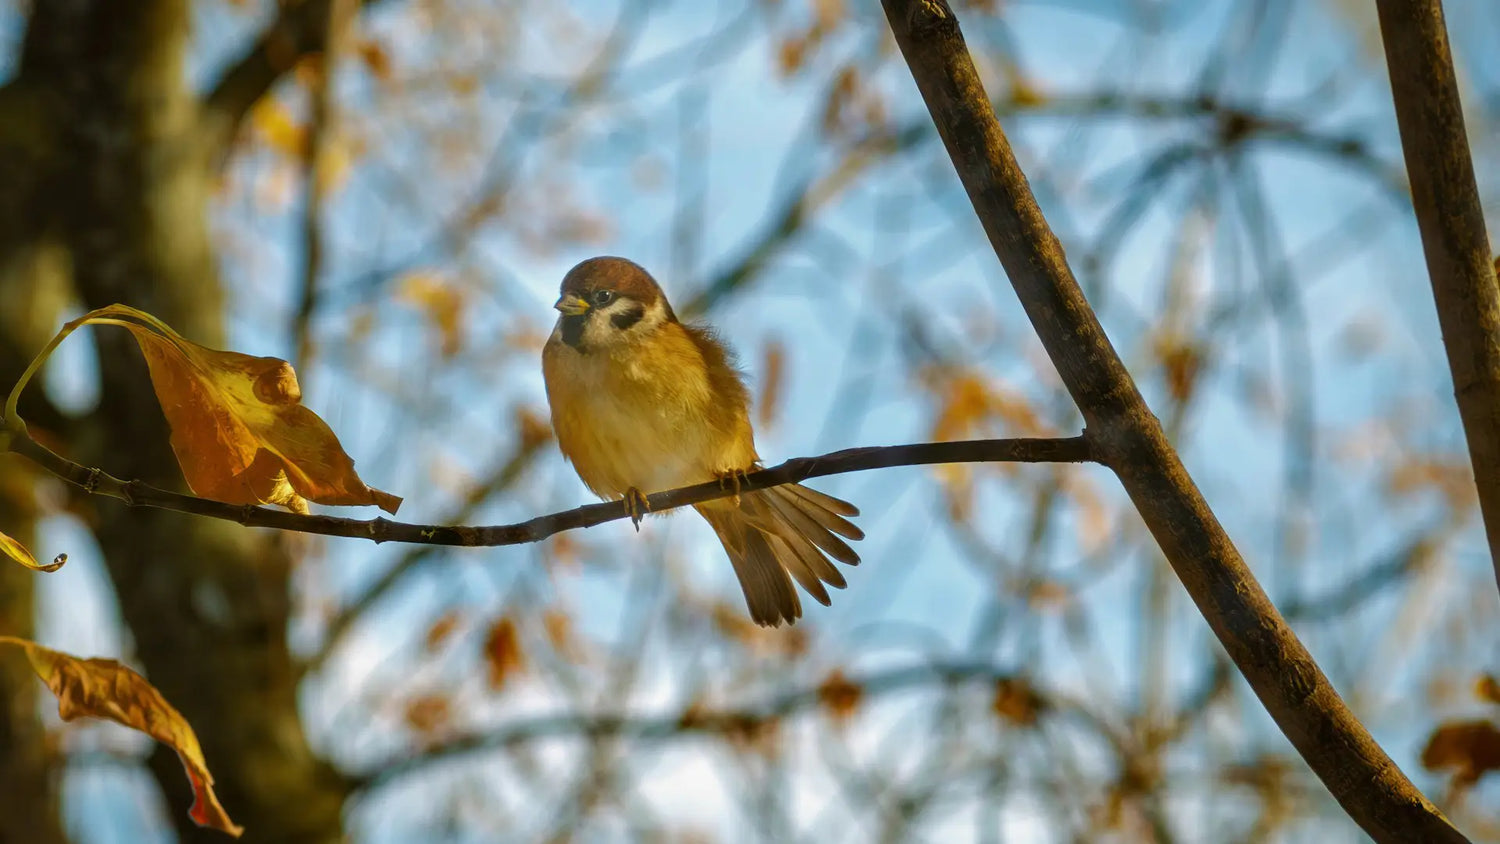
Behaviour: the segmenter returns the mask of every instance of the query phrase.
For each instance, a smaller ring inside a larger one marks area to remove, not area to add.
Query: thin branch
[[[10,443],[10,450],[27,458],[58,477],[89,492],[119,499],[132,506],[154,508],[237,522],[244,525],[313,534],[430,545],[484,547],[533,543],[566,530],[590,527],[628,517],[624,504],[618,501],[588,505],[508,525],[488,526],[423,525],[378,518],[367,520],[294,513],[252,505],[235,505],[168,491],[136,481],[123,480],[63,458],[18,431]],[[774,467],[752,471],[735,483],[714,481],[648,495],[647,508],[653,513],[818,477],[882,468],[949,463],[1025,462],[1092,462],[1091,447],[1083,436],[1067,438],[997,439],[854,448],[814,457],[794,458]]]
[[[1061,244],[1045,220],[999,124],[948,3],[938,0],[882,0],[891,28],[986,233],[1046,351],[1084,417],[1094,456],[1114,471],[1201,613],[1275,721],[1350,816],[1377,841],[1465,841],[1374,741],[1273,606],[1196,487],[1103,330],[1067,264]]]
[[[266,28],[244,56],[224,71],[216,84],[203,100],[204,128],[209,143],[219,160],[223,160],[244,119],[251,109],[301,58],[322,48],[326,40],[336,0],[303,0],[303,2],[283,3],[276,19]],[[354,0],[361,6],[370,0]]]
[[[310,113],[303,164],[304,198],[300,231],[304,256],[300,273],[296,310],[293,317],[292,332],[295,368],[305,372],[312,355],[311,322],[319,304],[319,281],[325,264],[322,219],[330,175],[329,148],[337,134],[337,112],[333,92],[335,76],[354,9],[354,0],[330,0],[327,20],[322,28],[324,37],[320,67],[310,94]]]
[[[407,574],[434,555],[439,546],[421,545],[410,549],[360,594],[347,603],[329,623],[320,649],[299,668],[305,673],[316,672],[338,646],[357,620],[396,586]],[[512,485],[532,463],[545,445],[551,442],[550,438],[523,438],[515,451],[484,483],[476,485],[445,521],[452,522],[467,520],[485,502],[497,492]]]
[[[1500,582],[1500,295],[1467,138],[1460,99],[1440,0],[1378,0],[1377,6],[1398,124],[1417,218],[1456,397],[1477,484],[1479,507],[1485,526],[1498,586]]]
[[[693,706],[681,711],[655,715],[601,712],[548,715],[513,722],[487,732],[458,736],[409,755],[399,756],[365,768],[364,773],[351,776],[356,789],[365,791],[382,786],[424,767],[477,753],[522,745],[529,742],[558,737],[619,738],[643,742],[659,742],[707,735],[750,742],[779,719],[824,705],[819,685],[782,692],[757,705],[713,709]],[[904,689],[979,681],[1026,680],[1015,672],[986,663],[936,663],[892,669],[852,678],[848,681],[861,690],[864,701]],[[1043,711],[1081,713],[1090,724],[1098,722],[1071,702],[1042,694],[1027,683],[1026,688],[1038,696]]]

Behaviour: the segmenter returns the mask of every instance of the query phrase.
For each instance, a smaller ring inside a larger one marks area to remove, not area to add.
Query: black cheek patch
[[[581,314],[574,316],[563,316],[560,321],[561,340],[567,345],[575,349],[580,349],[584,334],[586,315]]]
[[[627,330],[641,320],[645,314],[645,308],[640,305],[635,305],[628,309],[611,315],[611,323],[615,328],[622,331]]]

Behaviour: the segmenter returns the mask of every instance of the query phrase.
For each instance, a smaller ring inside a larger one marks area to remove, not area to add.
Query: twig
[[[1280,728],[1356,823],[1378,841],[1466,841],[1387,756],[1351,712],[1265,594],[1186,471],[1111,344],[1068,267],[1061,245],[1045,220],[990,105],[951,8],[941,0],[882,0],[891,28],[986,233],[1046,351],[1084,417],[1094,457],[1114,471],[1201,613]]]
[[[264,29],[259,38],[240,59],[227,68],[203,101],[204,128],[205,138],[218,161],[224,161],[241,124],[256,102],[304,56],[321,48],[324,44],[336,0],[306,0],[296,3],[282,4],[278,17]],[[377,0],[359,0],[359,6]]]
[[[490,526],[425,525],[381,519],[362,520],[331,516],[299,514],[252,505],[235,505],[168,491],[136,481],[120,480],[96,468],[87,468],[55,453],[18,432],[10,444],[10,450],[30,459],[48,471],[87,492],[117,498],[132,506],[149,507],[237,522],[249,526],[323,535],[431,545],[481,547],[533,543],[565,530],[590,527],[630,516],[622,501],[594,504],[537,517],[517,524]],[[1092,462],[1090,443],[1082,436],[1067,438],[1001,439],[929,443],[848,449],[819,456],[792,459],[774,467],[754,471],[743,477],[737,488],[714,481],[651,494],[646,500],[652,513],[817,477],[882,468],[949,463],[1021,462]]]
[[[1459,410],[1465,432],[1496,577],[1500,586],[1500,289],[1490,259],[1490,247],[1467,138],[1440,0],[1378,0],[1377,6],[1397,118],[1420,233]]]
[[[354,7],[351,0],[329,0],[326,20],[322,25],[324,39],[319,71],[310,91],[310,110],[303,164],[304,198],[300,230],[304,256],[299,277],[299,287],[291,331],[295,350],[294,365],[299,371],[307,372],[312,352],[311,323],[319,304],[319,283],[325,263],[322,220],[329,178],[329,148],[337,134],[337,113],[334,100],[335,77]]]
[[[305,673],[316,672],[337,648],[356,621],[418,565],[432,557],[440,546],[420,545],[410,549],[358,595],[347,603],[329,622],[320,648],[298,668]],[[516,450],[485,482],[474,487],[445,521],[465,521],[486,501],[498,491],[508,487],[521,477],[544,447],[551,442],[550,438],[523,438]]]
[[[513,722],[489,731],[458,736],[428,747],[415,754],[404,751],[351,777],[356,790],[368,790],[389,783],[419,768],[480,752],[522,745],[529,742],[558,737],[616,737],[648,743],[713,734],[734,740],[752,740],[779,719],[823,705],[820,689],[816,686],[785,691],[757,705],[722,708],[690,708],[658,715],[601,712],[548,715]],[[849,682],[860,689],[865,700],[907,688],[981,681],[997,682],[1025,677],[991,664],[964,662],[903,667],[850,678]],[[1028,684],[1027,688],[1039,696],[1045,711],[1082,713],[1091,724],[1095,720],[1071,702],[1052,696],[1044,696]]]

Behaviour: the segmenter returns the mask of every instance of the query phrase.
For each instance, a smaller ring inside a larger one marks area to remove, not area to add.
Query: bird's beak
[[[554,308],[568,316],[578,316],[587,312],[590,307],[587,301],[573,294],[568,294],[563,296],[554,304]]]

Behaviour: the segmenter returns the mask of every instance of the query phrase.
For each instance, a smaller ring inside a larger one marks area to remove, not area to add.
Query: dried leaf
[[[441,339],[440,352],[444,359],[451,359],[461,350],[464,337],[463,315],[466,309],[462,291],[433,273],[422,271],[406,276],[400,286],[398,294],[399,298],[423,311],[433,327],[437,330]]]
[[[1500,770],[1500,732],[1493,723],[1487,720],[1443,723],[1435,729],[1422,753],[1421,760],[1423,766],[1429,770],[1453,769],[1454,782],[1460,784],[1472,784],[1489,771]]]
[[[462,622],[464,616],[457,610],[450,610],[433,622],[425,635],[424,646],[428,654],[436,651],[443,645]]]
[[[38,562],[24,545],[10,536],[0,532],[0,554],[28,568],[42,572],[54,572],[61,568],[67,561],[67,554],[60,554],[49,564],[42,564]]]
[[[371,40],[363,39],[355,44],[355,50],[372,77],[381,82],[389,82],[392,76],[391,60],[387,51],[381,43]]]
[[[301,159],[305,157],[308,140],[306,128],[298,124],[285,103],[274,97],[263,98],[251,111],[250,123],[255,132],[269,147],[290,158]]]
[[[497,690],[501,689],[512,675],[525,669],[525,658],[520,646],[518,631],[514,621],[508,617],[502,617],[491,626],[484,644],[484,656],[488,669],[488,681],[491,688]]]
[[[111,305],[66,324],[15,387],[6,408],[10,416],[22,388],[60,341],[83,324],[113,325],[129,329],[146,358],[154,388],[171,430],[171,444],[189,486],[196,495],[233,504],[278,504],[304,513],[307,500],[333,505],[374,505],[395,514],[402,499],[365,485],[355,473],[353,460],[346,454],[329,426],[316,414],[300,404],[301,393],[294,370],[285,360],[211,349],[190,342],[150,314],[122,305]]]
[[[430,736],[448,725],[451,720],[451,704],[445,695],[430,694],[420,696],[408,702],[404,715],[407,725],[417,732],[426,736]]]
[[[845,722],[856,713],[862,700],[863,690],[861,686],[849,680],[840,669],[834,669],[820,684],[816,690],[819,701],[834,719],[839,722]]]
[[[231,821],[213,790],[213,779],[207,768],[198,740],[190,725],[143,677],[114,659],[81,659],[14,637],[0,637],[0,645],[10,645],[24,650],[33,669],[58,699],[60,717],[66,722],[84,716],[110,720],[143,732],[177,752],[194,792],[194,802],[189,813],[195,823],[238,837],[244,829]]]
[[[770,340],[764,345],[761,369],[761,393],[757,402],[758,424],[763,428],[769,426],[776,417],[781,397],[785,373],[785,348],[778,340]]]
[[[1491,703],[1500,704],[1500,683],[1492,674],[1483,674],[1475,681],[1474,694],[1481,700]]]
[[[992,709],[998,717],[1014,725],[1025,727],[1035,727],[1046,707],[1045,699],[1033,689],[1029,682],[1021,678],[1008,677],[997,680],[992,701]]]

